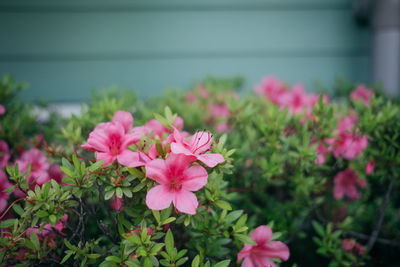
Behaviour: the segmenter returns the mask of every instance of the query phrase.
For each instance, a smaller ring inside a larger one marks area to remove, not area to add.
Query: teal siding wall
[[[368,81],[369,49],[369,35],[367,31],[356,26],[352,18],[350,0],[163,0],[114,1],[76,0],[65,1],[55,0],[0,0],[0,73],[11,72],[19,79],[31,82],[31,88],[23,94],[27,100],[43,97],[58,101],[80,101],[88,98],[90,89],[99,89],[112,85],[118,85],[133,88],[143,97],[159,94],[167,87],[185,87],[209,74],[221,76],[242,75],[247,78],[246,88],[251,89],[265,74],[273,74],[290,82],[301,81],[310,87],[317,81],[329,86],[338,74],[357,82]]]

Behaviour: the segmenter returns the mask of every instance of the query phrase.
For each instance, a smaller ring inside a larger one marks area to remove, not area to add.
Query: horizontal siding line
[[[289,4],[277,3],[230,5],[159,5],[155,6],[145,5],[111,5],[97,6],[93,5],[83,6],[52,6],[48,5],[42,6],[26,6],[0,5],[0,13],[71,13],[110,13],[117,12],[121,13],[134,12],[168,12],[213,11],[261,11],[271,11],[288,10],[292,11],[317,10],[351,10],[351,4],[347,3],[325,3],[321,0],[321,3],[302,3],[287,5]]]
[[[118,53],[109,52],[103,53],[71,53],[49,54],[4,54],[0,53],[0,62],[41,62],[74,61],[120,61],[137,60],[172,59],[185,59],[208,58],[256,58],[260,57],[265,58],[274,58],[281,57],[285,58],[290,57],[350,57],[369,56],[369,49],[366,47],[361,47],[356,49],[316,49],[304,50],[306,49],[288,50],[253,51],[245,52],[189,52],[171,52],[139,53],[132,53],[128,52]]]

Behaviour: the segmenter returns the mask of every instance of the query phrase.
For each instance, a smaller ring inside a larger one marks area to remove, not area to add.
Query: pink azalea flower
[[[63,184],[62,181],[63,176],[64,178],[64,173],[60,170],[60,166],[58,165],[55,165],[51,166],[48,172],[49,178],[54,180],[59,184]]]
[[[4,115],[6,111],[5,107],[4,106],[0,104],[0,115]]]
[[[26,236],[30,238],[30,234],[32,231],[36,233],[38,237],[40,242],[41,242],[47,237],[53,237],[57,234],[55,233],[54,233],[52,228],[50,224],[45,224],[40,234],[39,229],[43,224],[42,222],[38,227],[29,227],[26,232]],[[62,232],[62,230],[66,228],[65,227],[64,223],[66,222],[68,218],[68,214],[64,214],[62,218],[55,224],[54,229],[60,234],[64,236],[67,235]]]
[[[349,199],[354,200],[356,200],[360,198],[360,194],[358,191],[357,187],[364,188],[366,187],[366,180],[359,178],[356,172],[350,168],[348,168],[344,171],[340,172],[335,176],[334,181],[334,198],[337,199],[341,199],[346,195]]]
[[[111,208],[114,210],[118,211],[122,211],[123,210],[122,206],[123,208],[123,200],[122,198],[118,198],[116,195],[115,197],[112,201],[111,204]]]
[[[126,134],[130,132],[132,130],[133,126],[134,120],[131,114],[131,113],[125,111],[119,110],[114,115],[112,121],[120,123],[124,128]]]
[[[362,246],[353,239],[344,239],[342,242],[342,249],[345,251],[349,252],[349,253],[361,256],[364,252],[364,250]]]
[[[213,168],[220,163],[224,162],[225,160],[221,154],[213,153],[203,154],[212,149],[211,148],[212,140],[212,135],[210,132],[200,131],[196,132],[189,141],[186,141],[176,128],[174,134],[175,142],[171,144],[171,151],[176,154],[182,154],[194,156],[200,161],[209,167]]]
[[[350,115],[341,119],[338,123],[337,128],[339,131],[340,132],[353,132],[354,128],[354,127],[358,122],[358,117],[355,115]]]
[[[10,195],[3,191],[13,185],[11,183],[10,184],[5,173],[1,170],[0,171],[0,212],[2,212],[7,206],[7,201]]]
[[[6,142],[2,140],[0,140],[0,168],[4,168],[7,164],[10,157],[10,154],[8,146]]]
[[[146,203],[149,208],[153,210],[162,210],[168,208],[172,201],[177,211],[189,214],[195,214],[198,203],[196,195],[193,192],[197,191],[207,184],[208,176],[208,172],[201,166],[197,165],[189,167],[191,163],[197,159],[195,157],[182,154],[176,154],[170,153],[166,160],[156,159],[151,161],[146,164],[146,176],[154,180],[159,184],[149,190],[146,196]]]
[[[198,84],[197,86],[197,90],[202,98],[207,99],[209,99],[211,97],[211,93],[201,84]]]
[[[190,91],[191,92],[187,92],[185,96],[185,97],[187,101],[187,102],[191,103],[195,103],[197,101],[197,97],[194,93]]]
[[[316,150],[317,156],[316,160],[315,158],[315,163],[318,165],[323,165],[326,161],[326,154],[328,153],[328,149],[324,146],[323,142],[320,141]]]
[[[230,112],[229,108],[227,104],[220,104],[210,103],[208,107],[208,111],[210,112],[212,118],[227,118],[230,116]]]
[[[283,242],[277,241],[271,241],[272,235],[272,231],[269,226],[261,225],[254,230],[251,234],[251,238],[258,244],[255,245],[244,244],[244,248],[238,253],[237,261],[244,259],[241,266],[244,267],[276,267],[276,264],[270,259],[275,258],[280,259],[284,261],[288,260],[290,254],[289,249]]]
[[[356,101],[360,99],[362,100],[365,106],[369,107],[370,105],[370,98],[374,96],[374,92],[366,88],[365,85],[359,85],[350,95],[350,99]]]
[[[93,152],[97,152],[96,157],[97,162],[104,159],[103,166],[110,164],[117,160],[121,164],[130,167],[142,166],[140,165],[136,165],[139,157],[138,153],[128,149],[129,146],[139,141],[140,139],[140,135],[136,133],[127,133],[126,130],[130,124],[125,121],[125,125],[119,122],[120,117],[117,115],[117,120],[113,122],[103,123],[98,124],[94,130],[89,134],[88,143],[81,146],[83,148]]]
[[[366,166],[366,174],[368,174],[368,175],[372,173],[374,169],[375,165],[375,162],[373,161],[369,161]]]
[[[222,123],[217,123],[215,126],[215,128],[216,132],[220,133],[224,133],[230,131],[231,129],[230,125],[226,122],[220,122]]]
[[[255,92],[259,95],[265,96],[271,102],[276,105],[280,105],[282,96],[286,94],[288,90],[287,89],[285,85],[275,77],[273,76],[269,76],[262,79],[261,83],[256,85],[255,88]]]
[[[364,135],[358,134],[351,134],[343,132],[341,132],[335,141],[332,146],[334,156],[337,158],[341,156],[346,159],[348,160],[352,160],[359,156],[367,146],[368,144],[368,140],[366,136]]]
[[[154,133],[153,138],[154,140],[157,135],[162,141],[164,133],[169,134],[173,133],[170,129],[161,124],[158,120],[154,119],[153,119],[149,121],[143,126],[133,128],[133,132],[138,134],[141,136],[142,134],[147,135],[151,133],[152,132]],[[176,116],[172,126],[182,131],[184,123],[183,120],[180,116]]]
[[[50,164],[47,160],[46,156],[39,150],[34,148],[27,151],[23,152],[20,159],[17,159],[16,162],[18,165],[19,170],[24,174],[27,170],[30,163],[31,169],[30,174],[27,183],[34,187],[37,183],[37,185],[41,185],[45,183],[50,180],[49,176],[47,172],[50,166]]]
[[[296,84],[291,91],[283,95],[281,102],[281,108],[288,107],[289,109],[289,113],[292,114],[298,114],[304,111],[305,108],[311,105],[312,97],[309,97],[304,91],[304,86],[300,84]]]

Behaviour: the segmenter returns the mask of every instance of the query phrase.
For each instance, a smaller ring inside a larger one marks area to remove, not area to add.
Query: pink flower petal
[[[172,176],[178,177],[183,174],[184,170],[187,169],[190,163],[196,160],[196,157],[182,154],[177,154],[171,153],[165,161],[165,163],[168,167],[169,175]]]
[[[124,150],[121,154],[117,155],[117,161],[122,165],[133,168],[133,167],[144,166],[145,164],[145,162],[140,159],[139,154],[138,152],[134,152],[129,150]]]
[[[258,226],[255,230],[254,229],[250,236],[257,244],[264,244],[268,242],[271,239],[272,235],[272,231],[270,227],[265,225],[260,225],[262,226]]]
[[[196,165],[198,166],[193,166],[185,170],[183,174],[184,180],[182,181],[182,185],[184,189],[191,191],[196,191],[200,189],[207,184],[208,176],[206,169],[201,166]]]
[[[146,176],[154,180],[160,184],[164,184],[168,183],[169,180],[168,175],[168,169],[164,160],[160,159],[156,159],[146,163]]]
[[[270,242],[263,247],[267,248],[262,252],[262,255],[271,258],[278,258],[285,261],[288,260],[289,256],[290,256],[289,249],[285,243],[278,241],[272,241]]]
[[[175,198],[174,196],[173,202],[177,210],[181,212],[193,215],[196,214],[196,210],[198,206],[197,196],[193,193],[184,189],[180,189],[182,190],[175,192]]]
[[[219,164],[224,162],[225,161],[224,157],[220,154],[214,153],[207,153],[209,154],[198,155],[197,158],[199,160],[209,167],[212,168]]]
[[[104,161],[102,165],[102,166],[106,166],[111,163],[116,159],[116,156],[113,156],[108,153],[98,152],[96,158],[97,161],[104,160]]]
[[[117,122],[121,124],[124,128],[126,134],[127,133],[132,129],[134,120],[131,114],[131,113],[124,111],[120,110],[115,113],[112,120],[113,122]]]
[[[150,209],[155,210],[162,210],[168,208],[173,200],[174,196],[173,192],[169,190],[169,188],[163,185],[158,185],[149,190],[146,196],[146,204]]]
[[[171,146],[171,151],[176,154],[179,154],[192,155],[192,152],[181,143],[172,143]]]
[[[244,267],[259,267],[257,266],[253,263],[253,262],[250,257],[246,257],[243,262],[241,266]]]

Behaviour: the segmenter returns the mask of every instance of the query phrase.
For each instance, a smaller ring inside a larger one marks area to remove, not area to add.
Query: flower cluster
[[[132,167],[145,166],[146,176],[159,184],[148,191],[146,198],[146,205],[153,210],[162,210],[168,208],[172,202],[179,213],[195,214],[198,204],[196,196],[193,192],[198,191],[207,184],[208,172],[200,163],[212,168],[226,160],[221,154],[213,153],[208,153],[212,148],[213,139],[211,132],[198,131],[187,140],[188,133],[179,131],[183,128],[183,121],[180,117],[176,116],[171,126],[174,132],[156,120],[152,120],[140,127],[133,127],[133,118],[130,113],[123,111],[117,111],[114,116],[112,122],[101,123],[90,133],[88,141],[82,148],[95,152],[97,161],[103,160],[103,167],[116,161],[123,166]],[[149,136],[153,140],[161,140],[163,148],[167,147],[170,149],[162,156],[157,152],[156,143],[148,144],[147,150],[138,146],[141,136]],[[113,203],[114,209],[121,209],[123,200],[116,198]],[[129,148],[133,147],[134,151]]]

